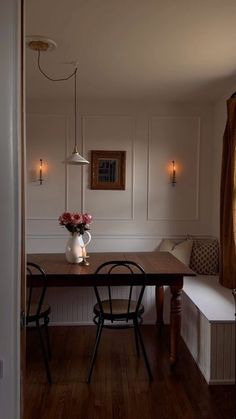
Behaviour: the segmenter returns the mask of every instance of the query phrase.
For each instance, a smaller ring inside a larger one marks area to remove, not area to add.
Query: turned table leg
[[[161,327],[163,324],[163,315],[164,297],[164,287],[162,286],[158,287],[157,285],[155,289],[156,307],[156,325],[161,328]]]
[[[170,324],[170,361],[172,367],[176,364],[178,357],[178,348],[180,336],[181,326],[181,302],[182,286],[172,286],[170,287],[171,293],[171,301]]]

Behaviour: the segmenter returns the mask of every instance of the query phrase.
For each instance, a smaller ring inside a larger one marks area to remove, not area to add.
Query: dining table
[[[156,294],[156,302],[157,324],[160,328],[163,323],[163,301],[164,297],[163,286],[169,286],[171,295],[170,314],[170,364],[172,367],[176,364],[179,354],[179,344],[181,328],[181,312],[182,308],[181,299],[181,295],[185,276],[195,276],[194,272],[169,252],[156,251],[148,252],[133,252],[108,252],[90,253],[87,263],[72,264],[67,262],[63,253],[40,253],[27,255],[27,261],[35,263],[39,265],[43,268],[47,276],[47,287],[93,287],[96,280],[96,285],[105,286],[108,284],[108,275],[94,275],[98,266],[107,261],[134,261],[142,266],[146,274],[146,286],[155,286]],[[119,286],[140,285],[141,278],[139,274],[133,275],[121,272],[112,276],[112,285]],[[33,286],[37,287],[40,283],[40,278],[35,275],[33,281]]]

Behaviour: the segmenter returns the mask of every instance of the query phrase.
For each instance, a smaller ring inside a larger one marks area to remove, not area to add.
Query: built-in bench
[[[208,384],[233,384],[235,380],[235,309],[234,298],[230,289],[225,288],[219,284],[217,276],[199,275],[193,278],[189,277],[184,278],[184,285],[182,301],[183,303],[183,309],[181,333],[182,337]]]
[[[235,381],[235,305],[233,294],[231,290],[224,287],[219,284],[219,279],[217,275],[198,274],[194,277],[185,277],[182,296],[182,320],[181,333],[182,337],[208,384],[233,384]],[[186,240],[174,245],[172,240],[164,239],[160,246],[160,250],[168,250],[185,263],[189,265],[196,272],[218,271],[218,243],[216,239],[209,239],[204,240],[195,238],[193,249],[191,246],[191,240]],[[168,287],[165,289],[164,310],[164,322],[169,322],[169,308],[170,300]]]

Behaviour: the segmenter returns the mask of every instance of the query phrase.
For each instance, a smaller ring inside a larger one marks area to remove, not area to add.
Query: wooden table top
[[[195,276],[194,272],[168,252],[162,252],[157,251],[153,252],[126,252],[90,253],[88,261],[91,265],[85,266],[78,264],[71,264],[66,261],[64,254],[53,253],[41,254],[30,254],[26,257],[28,262],[33,262],[40,265],[45,271],[48,277],[48,286],[89,286],[93,285],[94,277],[94,272],[99,265],[107,261],[116,260],[130,260],[139,263],[144,269],[147,275],[147,285],[180,285],[183,280],[183,276]],[[117,285],[126,285],[130,282],[129,275],[117,275]],[[133,285],[139,282],[137,274],[132,280]]]

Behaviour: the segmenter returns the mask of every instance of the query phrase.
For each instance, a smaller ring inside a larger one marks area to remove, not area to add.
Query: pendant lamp
[[[58,45],[53,40],[40,36],[28,36],[26,42],[28,47],[34,51],[38,52],[38,69],[43,76],[49,80],[55,82],[65,81],[74,78],[74,148],[72,154],[65,159],[64,163],[74,165],[82,165],[89,164],[89,161],[80,155],[78,151],[77,138],[77,81],[78,63],[72,63],[75,67],[74,71],[69,75],[67,77],[55,79],[48,76],[42,68],[40,62],[41,52],[50,51],[54,50]]]

